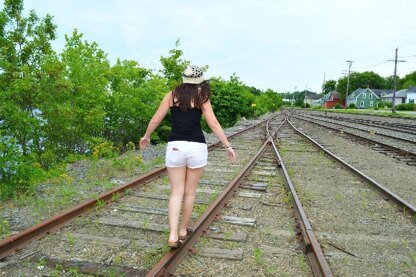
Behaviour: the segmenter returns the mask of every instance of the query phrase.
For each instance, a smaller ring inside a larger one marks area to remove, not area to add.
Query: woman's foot
[[[183,242],[183,240],[179,239],[175,241],[168,241],[168,247],[172,248],[173,249],[180,248],[178,247],[182,246]]]
[[[193,232],[193,229],[190,227],[186,227],[186,229],[184,233],[186,234],[182,235],[179,235],[179,240],[186,240],[189,235]],[[180,231],[179,233],[181,233]]]

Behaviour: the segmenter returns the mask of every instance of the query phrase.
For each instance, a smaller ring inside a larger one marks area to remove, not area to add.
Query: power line
[[[407,56],[398,56],[401,58],[407,58],[412,57],[416,57],[416,55],[409,55]]]
[[[389,60],[384,60],[386,61],[383,61],[379,63],[369,66],[362,67],[358,67],[358,68],[362,68],[362,69],[374,67],[385,63],[389,62]]]
[[[409,73],[414,72],[416,71],[416,68],[411,68],[413,69],[406,68],[408,69],[403,69],[400,71],[398,71],[398,76],[399,74],[401,75],[405,75]]]

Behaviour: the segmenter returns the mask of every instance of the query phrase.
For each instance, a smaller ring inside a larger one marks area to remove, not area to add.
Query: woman
[[[150,142],[150,136],[170,110],[171,110],[172,129],[169,136],[165,159],[171,187],[171,195],[168,206],[170,235],[168,241],[169,247],[176,248],[180,246],[192,230],[188,227],[194,204],[197,185],[207,163],[208,150],[200,122],[203,113],[209,126],[224,146],[229,159],[232,163],[236,163],[236,155],[215,116],[210,102],[211,90],[209,84],[204,78],[202,70],[195,66],[188,66],[183,73],[183,83],[179,85],[172,91],[167,93],[150,122],[145,133],[140,142],[140,148],[145,149]],[[178,233],[178,224],[182,207],[182,216]]]

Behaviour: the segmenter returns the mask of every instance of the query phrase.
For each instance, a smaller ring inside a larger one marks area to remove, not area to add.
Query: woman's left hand
[[[237,160],[236,154],[232,148],[233,147],[229,147],[227,148],[226,149],[228,158],[232,164],[235,164]]]
[[[142,137],[140,141],[140,149],[142,149],[142,150],[146,148],[150,143],[150,138],[146,137]]]

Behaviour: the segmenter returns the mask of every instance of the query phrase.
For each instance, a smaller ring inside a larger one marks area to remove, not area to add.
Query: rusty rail
[[[274,152],[276,156],[276,161],[281,168],[286,182],[286,187],[290,194],[292,203],[295,208],[295,216],[298,221],[297,228],[300,230],[297,234],[299,239],[303,245],[303,252],[307,255],[311,265],[314,276],[333,276],[332,272],[320,247],[320,245],[313,231],[305,212],[294,187],[282,158],[275,144],[274,139],[278,131],[288,120],[289,115],[288,114],[283,123],[273,132],[269,138]]]
[[[291,201],[295,209],[295,214],[298,221],[297,228],[298,226],[299,231],[297,234],[299,239],[303,245],[303,252],[307,255],[311,265],[314,276],[333,276],[333,275],[328,264],[316,237],[313,231],[305,212],[290,178],[288,172],[284,163],[282,159],[272,138],[270,140],[278,162],[283,172],[286,183],[287,190],[289,191],[291,197]]]

